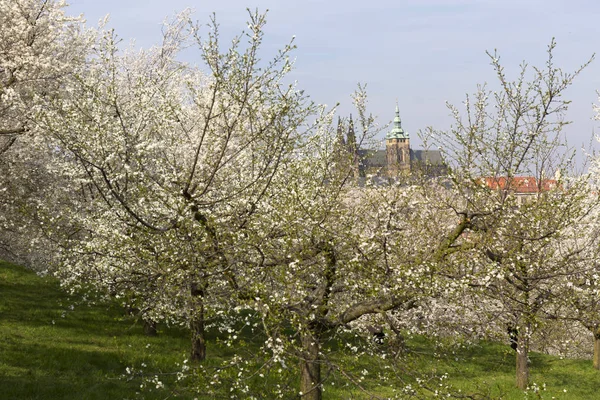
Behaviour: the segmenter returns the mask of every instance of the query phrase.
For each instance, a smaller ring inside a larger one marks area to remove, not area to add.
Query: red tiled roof
[[[557,187],[558,185],[557,181],[553,179],[544,179],[540,182],[537,178],[529,176],[530,177],[514,177],[509,180],[507,177],[487,177],[483,178],[486,185],[492,189],[509,190],[518,193],[537,193],[551,190]]]

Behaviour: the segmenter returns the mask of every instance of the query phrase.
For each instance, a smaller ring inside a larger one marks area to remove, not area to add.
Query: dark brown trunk
[[[596,369],[600,370],[600,326],[597,326],[594,332],[594,346],[593,363],[593,367]]]
[[[203,316],[199,316],[191,323],[192,335],[192,344],[191,355],[190,357],[191,361],[203,361],[206,357],[206,345],[204,327],[204,323]]]
[[[519,389],[526,390],[528,386],[529,376],[528,351],[529,353],[529,338],[526,330],[524,335],[520,335],[517,345],[516,358],[516,385]]]
[[[190,323],[190,328],[192,335],[191,351],[190,360],[193,361],[203,361],[206,357],[206,343],[205,336],[204,315],[203,290],[195,283],[191,285],[192,301],[195,303],[192,311],[192,317]]]
[[[148,320],[144,320],[144,332],[146,336],[157,336],[157,331],[156,322]]]
[[[307,333],[302,336],[302,358],[300,363],[301,371],[300,393],[302,393],[301,400],[322,400],[321,374],[321,367],[319,354],[320,348],[320,344],[318,339],[315,334]]]

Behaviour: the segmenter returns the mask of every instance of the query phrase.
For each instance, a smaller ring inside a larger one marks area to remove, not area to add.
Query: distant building
[[[446,170],[440,152],[436,150],[411,149],[409,134],[402,127],[399,109],[397,104],[392,128],[385,137],[386,149],[377,150],[361,149],[357,145],[353,122],[350,115],[349,127],[345,140],[341,130],[341,124],[338,125],[338,141],[350,152],[356,155],[355,175],[362,177],[369,175],[380,177],[391,178],[408,175],[416,170],[420,170],[429,175],[442,175]]]
[[[540,179],[530,176],[510,177],[487,177],[481,178],[484,184],[491,189],[504,192],[508,195],[514,196],[518,204],[523,204],[532,200],[540,193],[551,191],[560,187],[560,185],[557,179]]]

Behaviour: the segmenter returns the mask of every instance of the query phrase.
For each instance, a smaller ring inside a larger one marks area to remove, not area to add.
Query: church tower
[[[393,123],[393,127],[386,136],[386,156],[388,172],[388,177],[394,177],[400,175],[406,174],[410,172],[410,142],[408,134],[402,129],[399,108],[397,104]]]
[[[347,135],[346,143],[347,149],[351,155],[352,159],[352,167],[353,175],[356,179],[361,175],[360,166],[359,146],[358,145],[353,123],[352,114],[350,114],[349,121],[349,125]]]

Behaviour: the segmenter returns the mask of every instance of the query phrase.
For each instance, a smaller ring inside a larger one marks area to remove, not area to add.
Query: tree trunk
[[[206,357],[206,345],[204,327],[204,320],[203,315],[198,315],[200,316],[195,317],[191,323],[192,337],[192,346],[190,358],[191,361],[203,361]]]
[[[517,346],[516,357],[516,386],[522,390],[526,390],[528,386],[529,374],[528,354],[529,352],[529,337],[527,330],[525,330],[525,334],[521,335],[518,340]]]
[[[593,367],[596,369],[600,370],[600,326],[597,326],[594,332],[594,346],[593,363]]]
[[[191,286],[191,292],[193,304],[192,315],[190,323],[190,328],[192,335],[192,342],[190,360],[193,361],[203,361],[206,357],[206,347],[204,319],[204,305],[202,297],[204,293],[195,282]]]
[[[306,334],[303,334],[301,338],[303,351],[300,364],[301,370],[301,374],[300,391],[302,394],[301,398],[304,400],[322,400],[321,375],[321,368],[319,352],[320,350],[320,344],[318,338],[311,333],[307,332]]]
[[[146,336],[157,336],[157,331],[156,322],[154,321],[148,320],[144,320],[144,332]]]

